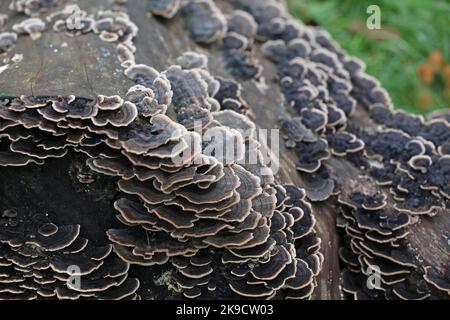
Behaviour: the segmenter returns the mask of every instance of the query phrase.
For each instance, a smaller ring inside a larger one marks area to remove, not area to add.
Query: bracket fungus
[[[206,44],[214,42],[222,38],[226,31],[226,20],[223,14],[211,0],[191,0],[182,5],[182,12],[186,19],[186,24],[192,38],[199,43]]]
[[[0,33],[0,53],[6,52],[12,48],[16,42],[18,37],[17,34],[18,33],[10,32],[4,32]]]
[[[14,32],[18,33],[19,34],[27,34],[31,36],[32,37],[37,35],[41,33],[45,30],[46,26],[45,21],[39,18],[29,18],[17,24],[14,24],[12,28]]]
[[[36,16],[43,12],[48,12],[49,10],[54,8],[61,4],[63,0],[12,0],[9,5],[9,9],[16,12],[23,13],[29,16]]]
[[[28,88],[13,88],[2,78],[17,71],[7,68],[0,76],[0,127],[0,185],[7,189],[0,205],[0,299],[301,299],[318,298],[391,299],[449,299],[448,239],[449,233],[450,128],[448,112],[437,112],[426,119],[394,110],[389,96],[376,79],[366,74],[364,63],[346,54],[326,31],[292,20],[279,0],[151,0],[108,7],[93,1],[82,9],[76,4],[63,7],[58,0],[13,0],[9,9],[30,16],[26,19],[0,15],[0,54],[8,55],[31,39],[20,35],[31,34],[37,47],[49,34],[69,46],[82,43],[82,59],[72,52],[52,56],[49,61],[83,60],[84,72],[76,79],[77,72],[55,82],[45,72]],[[281,128],[283,144],[276,146],[277,135],[270,141],[260,141],[259,129]],[[374,269],[381,281],[372,289],[366,285]],[[73,9],[80,15],[77,27],[73,25]],[[24,203],[13,197],[23,192]],[[282,157],[275,158],[278,146]]]
[[[180,8],[181,0],[148,0],[148,6],[151,13],[155,15],[164,17],[165,18],[169,19],[173,18]]]

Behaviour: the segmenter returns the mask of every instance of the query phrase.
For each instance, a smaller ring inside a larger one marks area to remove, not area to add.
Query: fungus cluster
[[[139,286],[139,280],[128,277],[129,264],[121,260],[112,250],[112,245],[97,246],[87,239],[80,236],[80,225],[57,225],[51,222],[47,215],[20,211],[13,209],[8,209],[3,211],[0,217],[0,252],[0,299],[26,300],[37,299],[137,299],[136,291]]]
[[[431,225],[447,236],[449,224],[450,136],[449,113],[439,112],[426,119],[394,111],[389,96],[376,79],[366,74],[362,62],[346,55],[325,31],[291,20],[280,1],[234,0],[225,3],[208,0],[148,0],[148,11],[169,20],[180,15],[193,42],[221,54],[226,72],[238,78],[259,80],[263,70],[259,58],[276,70],[275,80],[283,98],[279,121],[287,151],[295,155],[295,165],[305,188],[278,183],[262,155],[262,147],[256,137],[256,125],[245,115],[250,107],[243,98],[240,82],[210,73],[207,56],[192,50],[172,60],[176,63],[160,71],[148,65],[136,62],[134,38],[139,30],[125,12],[106,10],[91,14],[71,4],[42,18],[33,17],[13,26],[14,32],[0,32],[0,53],[11,50],[19,34],[35,35],[40,32],[63,32],[72,37],[92,32],[105,42],[112,42],[125,76],[134,83],[124,95],[98,95],[94,100],[73,96],[2,98],[0,105],[0,166],[43,165],[47,159],[65,157],[71,150],[86,155],[88,172],[77,173],[80,183],[90,184],[93,174],[112,176],[117,182],[118,194],[113,204],[118,224],[106,231],[110,246],[98,247],[80,235],[80,225],[58,225],[47,218],[9,210],[2,213],[0,230],[0,298],[139,298],[140,281],[128,277],[128,271],[140,266],[149,270],[162,265],[167,272],[162,282],[174,298],[281,298],[298,299],[311,297],[324,261],[320,249],[321,242],[316,234],[313,207],[309,202],[336,201],[337,227],[342,230],[343,242],[339,255],[343,263],[342,290],[357,299],[420,299],[450,296],[450,281],[447,238],[434,239],[432,248],[424,248],[420,235]],[[58,5],[59,1],[18,0],[11,3],[11,9],[32,16]],[[71,265],[80,265],[81,286],[67,285]],[[80,15],[75,26],[71,15],[75,9]],[[380,282],[367,285],[375,273]]]
[[[427,252],[430,248],[415,250],[411,250],[403,240],[412,238],[420,225],[410,214],[397,210],[388,204],[384,195],[377,190],[376,183],[368,177],[359,179],[354,185],[343,186],[349,191],[339,194],[339,202],[343,204],[337,226],[342,227],[348,247],[340,248],[340,258],[347,264],[342,276],[344,292],[351,294],[355,299],[423,299],[441,296],[436,290],[436,281],[444,284],[448,275],[445,265],[438,267],[440,272],[430,266],[435,273],[433,280],[427,279],[427,273],[422,271],[418,266],[427,259]],[[418,285],[413,283],[418,276],[423,279]],[[433,254],[438,254],[432,248]],[[444,286],[443,291],[448,293]]]
[[[218,77],[217,79],[220,85],[218,90],[214,97],[220,104],[222,110],[231,110],[241,114],[246,114],[249,108],[247,104],[241,95],[242,86],[237,82],[231,79],[226,79]]]
[[[0,13],[0,28],[1,28],[7,23],[8,19],[8,15],[6,14]]]
[[[13,28],[13,31],[20,35],[24,34],[25,35],[30,35],[32,38],[36,38],[45,30],[46,26],[45,22],[42,19],[38,18],[29,18],[17,24],[13,25],[12,30]]]
[[[201,298],[241,296],[250,298],[275,297],[308,298],[314,287],[313,277],[319,273],[322,257],[318,251],[320,243],[313,230],[315,221],[301,191],[293,187],[291,195],[282,186],[276,185],[272,176],[266,177],[262,173],[267,171],[262,162],[250,165],[238,162],[256,146],[253,134],[255,127],[247,118],[232,111],[216,111],[220,104],[212,97],[217,93],[218,82],[201,68],[186,68],[188,56],[184,56],[179,59],[185,67],[173,66],[162,73],[169,82],[173,92],[172,103],[179,124],[173,123],[175,134],[168,139],[159,142],[149,149],[124,147],[123,155],[133,164],[131,172],[124,166],[109,160],[92,162],[93,168],[107,169],[123,177],[118,183],[120,190],[127,196],[115,202],[115,208],[120,212],[119,218],[128,228],[108,230],[108,237],[114,244],[115,251],[126,261],[132,264],[151,266],[169,263],[173,265],[172,288],[187,298]],[[220,133],[225,146],[237,142],[235,157],[219,157],[220,141],[207,140],[208,134]],[[154,84],[154,71],[141,67],[138,74],[128,71],[136,83]],[[195,120],[199,121],[203,135],[188,130],[195,129]],[[198,62],[198,56],[190,54],[191,58]],[[214,156],[208,155],[208,150],[215,150]],[[305,278],[296,278],[297,273]],[[160,128],[167,128],[168,123]]]
[[[23,13],[29,16],[36,16],[44,12],[46,12],[56,7],[61,4],[64,0],[12,0],[9,5],[9,9],[16,12]]]
[[[278,1],[235,0],[236,7],[249,13],[257,24],[256,39],[262,43],[262,53],[277,66],[277,79],[287,107],[296,116],[284,116],[279,120],[286,146],[297,154],[297,168],[302,174],[307,196],[314,201],[323,201],[336,194],[343,213],[337,224],[345,229],[345,238],[349,239],[342,251],[342,259],[349,265],[343,275],[344,289],[360,298],[425,298],[437,295],[434,288],[441,288],[445,295],[449,279],[448,268],[433,266],[434,281],[427,280],[427,273],[419,269],[419,261],[427,260],[425,252],[407,247],[405,239],[414,241],[412,228],[425,228],[424,223],[418,216],[448,215],[449,205],[448,198],[449,178],[448,143],[450,136],[448,113],[442,112],[434,114],[427,122],[421,117],[393,111],[391,100],[378,81],[364,72],[364,64],[356,58],[350,57],[335,43],[325,31],[296,22],[289,18]],[[363,182],[358,182],[359,178],[336,177],[329,169],[327,162],[344,156],[347,161],[354,165]],[[366,270],[373,265],[380,266],[383,284],[382,289],[361,291],[370,275]],[[367,130],[354,117],[357,103],[367,114],[376,128]],[[412,286],[410,282],[413,277],[400,277],[407,273],[423,278],[429,284],[419,288]],[[443,251],[446,247],[445,240],[439,240]],[[444,259],[443,266],[449,263],[448,259]]]
[[[355,101],[350,94],[352,88],[349,74],[338,60],[333,52],[329,51],[311,39],[322,34],[289,19],[281,5],[274,1],[263,2],[253,1],[235,1],[237,5],[245,14],[238,14],[239,19],[235,18],[230,25],[237,25],[244,30],[252,28],[248,25],[256,24],[255,37],[258,41],[263,42],[262,49],[264,55],[275,63],[278,73],[277,78],[286,103],[290,107],[298,114],[294,117],[283,117],[280,122],[288,148],[292,148],[299,158],[296,166],[299,171],[308,174],[316,174],[320,170],[322,176],[329,176],[326,167],[322,166],[323,161],[329,159],[331,154],[341,157],[361,151],[364,147],[363,141],[345,130],[347,118],[354,111]],[[331,191],[328,187],[328,195],[322,194],[321,199],[325,200],[331,195]],[[325,183],[330,187],[332,182],[329,178]],[[249,14],[252,20],[243,21]]]
[[[47,159],[64,157],[70,149],[88,156],[86,164],[95,173],[116,177],[120,194],[114,204],[121,227],[108,230],[107,235],[112,245],[100,248],[89,248],[88,240],[79,237],[79,226],[61,226],[36,223],[37,241],[14,242],[6,237],[1,239],[21,250],[28,250],[28,243],[41,248],[41,255],[32,255],[39,267],[48,258],[51,270],[47,275],[58,279],[55,286],[35,285],[49,297],[76,299],[81,298],[138,298],[139,281],[127,277],[129,266],[139,265],[146,267],[166,264],[171,271],[168,287],[177,295],[187,298],[309,298],[316,284],[315,279],[321,268],[323,257],[319,251],[320,241],[314,230],[315,220],[302,188],[277,184],[270,169],[264,163],[255,134],[256,127],[247,117],[234,111],[243,111],[247,106],[240,94],[240,85],[232,80],[214,78],[207,70],[207,58],[193,51],[176,58],[177,64],[161,72],[147,65],[135,63],[133,39],[138,29],[123,12],[106,11],[97,13],[92,21],[92,31],[105,41],[115,42],[125,75],[135,83],[124,97],[100,95],[94,100],[72,96],[55,98],[22,96],[3,100],[0,108],[2,147],[0,165],[5,166],[43,165]],[[206,44],[224,36],[227,22],[211,1],[190,1],[182,7],[192,38]],[[67,8],[48,16],[46,21],[53,24],[53,31],[70,33]],[[81,264],[81,287],[64,286],[66,267]],[[58,230],[73,231],[60,242],[54,240]],[[252,153],[256,153],[256,163],[245,162]],[[197,24],[207,21],[207,31]],[[11,232],[11,225],[5,225],[5,233]],[[28,298],[39,298],[44,295],[38,293]],[[25,236],[35,238],[33,230]],[[83,30],[90,33],[90,27],[83,26]],[[89,181],[89,177],[82,175],[82,181]],[[226,149],[233,145],[232,155]],[[4,253],[2,259],[10,256]]]
[[[148,6],[151,13],[157,16],[160,16],[169,19],[173,18],[179,10],[181,2],[181,0],[148,0]]]
[[[216,41],[222,39],[226,31],[227,22],[224,16],[220,10],[216,6],[212,0],[190,0],[183,4],[181,9],[186,21],[186,25],[192,38],[197,42],[203,44],[208,44]]]
[[[67,35],[72,36],[76,36],[88,33],[93,31],[95,20],[92,16],[88,16],[87,12],[81,9],[76,5],[67,5],[62,9],[54,12],[47,16],[47,22],[53,24],[53,30],[57,32],[66,32]],[[74,16],[75,13],[76,19]]]

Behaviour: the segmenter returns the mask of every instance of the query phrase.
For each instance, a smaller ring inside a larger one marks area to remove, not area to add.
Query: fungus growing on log
[[[221,39],[224,35],[226,31],[226,20],[224,16],[216,6],[212,0],[194,0],[193,1],[189,1],[182,6],[182,12],[186,19],[186,24],[191,36],[196,42],[206,44],[214,42]]]
[[[12,48],[17,40],[17,34],[12,32],[2,32],[4,33],[0,33],[0,53],[6,52]]]
[[[35,37],[45,30],[46,25],[44,21],[42,19],[38,18],[29,18],[17,24],[13,25],[12,30],[13,28],[13,31],[19,34],[27,34],[31,36],[31,37]]]
[[[62,3],[62,0],[12,0],[9,5],[9,10],[15,11],[21,13],[23,13],[29,16],[34,16],[38,15],[43,12],[47,12]]]
[[[48,66],[37,69],[41,61],[27,52],[16,68],[7,67],[0,75],[0,185],[3,196],[0,202],[0,299],[342,299],[432,299],[449,297],[449,150],[450,129],[448,113],[435,113],[427,119],[394,110],[389,96],[376,79],[366,74],[364,63],[346,54],[326,31],[291,20],[280,1],[238,0],[153,0],[108,7],[100,0],[82,6],[78,27],[74,27],[71,15],[78,5],[61,7],[59,1],[15,0],[10,9],[33,17],[8,16],[14,32],[2,29],[0,36],[0,54],[11,55],[26,47],[40,47],[48,57]],[[62,75],[49,72],[62,64],[77,65],[71,73]],[[264,129],[281,129],[280,144],[276,134],[264,141]],[[380,282],[367,286],[373,272],[378,273]]]
[[[180,7],[181,0],[149,0],[148,3],[149,9],[151,13],[155,15],[165,17],[163,18],[171,19],[178,11]]]

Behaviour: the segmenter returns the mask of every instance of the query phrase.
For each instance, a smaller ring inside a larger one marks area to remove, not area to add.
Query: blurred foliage
[[[400,108],[417,113],[425,113],[431,110],[450,107],[450,0],[404,0],[398,1],[384,0],[287,0],[291,14],[302,20],[305,24],[318,25],[329,31],[337,42],[351,55],[357,56],[367,64],[367,72],[379,79],[390,94],[396,108]],[[375,4],[381,8],[381,30],[370,30],[366,28],[366,21],[369,15],[366,11],[368,6]]]

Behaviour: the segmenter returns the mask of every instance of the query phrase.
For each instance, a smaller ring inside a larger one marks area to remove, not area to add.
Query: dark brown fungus
[[[164,115],[159,114],[151,118],[151,124],[149,129],[140,129],[130,130],[127,138],[122,140],[121,143],[122,147],[128,152],[136,154],[142,154],[148,152],[149,150],[157,148],[169,142],[180,138],[185,132],[184,128]]]
[[[175,16],[175,15],[178,11],[180,7],[181,0],[149,0],[148,2],[148,6],[151,13],[155,15],[164,17],[165,18],[170,19]]]
[[[249,39],[253,39],[256,35],[258,25],[256,23],[253,17],[248,13],[244,11],[240,10],[234,10],[228,17],[227,15],[227,20],[228,32],[234,32],[242,35]]]
[[[333,154],[339,156],[343,156],[349,153],[354,153],[360,151],[364,148],[364,142],[358,139],[356,136],[344,131],[331,135],[329,141],[330,149]]]
[[[435,287],[439,290],[443,291],[450,295],[450,287],[449,274],[449,270],[448,266],[447,266],[445,271],[443,272],[436,270],[436,268],[430,266],[425,268],[425,272],[424,277],[425,281],[426,281]]]
[[[181,66],[184,69],[207,68],[208,63],[208,59],[206,55],[191,51],[189,51],[184,53],[176,59],[177,64]]]
[[[186,18],[186,24],[192,38],[197,42],[207,44],[214,42],[220,39],[225,35],[227,23],[225,17],[217,7],[213,1],[209,0],[193,0],[183,5],[182,10],[183,14]]]
[[[67,149],[62,149],[46,150],[43,148],[37,146],[36,142],[31,139],[22,139],[11,143],[10,147],[11,151],[29,156],[33,158],[41,159],[52,158],[60,158],[65,156],[67,152]]]
[[[0,13],[0,28],[1,28],[7,23],[8,19],[8,15],[6,14]]]
[[[312,131],[308,128],[304,126],[299,117],[295,117],[291,119],[285,118],[280,119],[280,125],[284,135],[283,137],[285,140],[286,147],[291,148],[295,148],[296,144],[303,141],[308,142],[316,142],[317,138]]]
[[[19,34],[27,34],[31,36],[32,37],[36,37],[42,32],[45,30],[46,26],[45,22],[42,19],[38,18],[29,18],[17,24],[13,25],[13,28],[12,26],[13,31]]]
[[[126,101],[116,110],[99,112],[96,116],[91,119],[94,125],[101,127],[110,124],[116,127],[126,127],[136,119],[138,115],[138,110],[135,104],[130,102]]]
[[[298,157],[297,170],[305,172],[310,173],[316,172],[321,166],[321,162],[329,158],[330,154],[327,150],[327,141],[324,139],[320,139],[315,142],[311,143],[301,142],[296,144],[295,150]]]
[[[6,52],[7,51],[11,49],[15,44],[18,38],[17,33],[11,32],[4,32],[0,33],[0,53]]]
[[[131,40],[137,35],[138,29],[136,25],[131,21],[129,17],[125,12],[119,11],[112,11],[109,10],[105,11],[99,11],[97,14],[95,24],[93,30],[103,41],[112,42],[117,42],[125,43]]]
[[[307,197],[312,201],[323,201],[329,198],[332,194],[335,187],[335,183],[333,179],[329,175],[327,169],[322,168],[316,172],[311,174],[307,174],[303,175],[304,177],[304,186],[306,193]]]
[[[34,16],[51,9],[59,5],[63,0],[12,0],[9,6],[9,9],[14,11],[23,13],[29,16]]]

